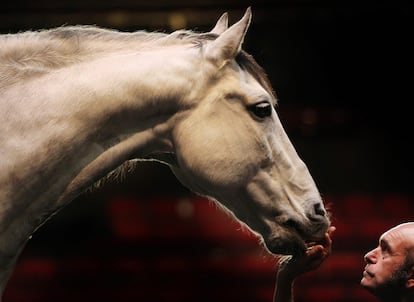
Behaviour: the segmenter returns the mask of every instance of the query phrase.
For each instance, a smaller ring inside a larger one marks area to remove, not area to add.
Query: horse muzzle
[[[290,216],[284,215],[277,217],[271,221],[267,221],[270,231],[263,234],[264,241],[268,250],[273,254],[290,255],[298,256],[305,253],[307,248],[306,242],[315,241],[323,238],[330,225],[329,217],[326,211],[320,203],[317,203],[306,211],[306,217],[300,216]]]

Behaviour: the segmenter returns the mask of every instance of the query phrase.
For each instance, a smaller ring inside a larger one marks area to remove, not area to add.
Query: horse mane
[[[64,26],[48,30],[28,31],[15,34],[0,35],[0,89],[11,85],[20,80],[47,73],[52,70],[62,68],[95,57],[100,54],[108,54],[115,51],[138,50],[150,47],[159,47],[165,45],[189,43],[196,44],[200,43],[202,35],[197,35],[188,31],[179,31],[168,34],[157,32],[138,31],[134,32],[123,32],[112,29],[106,29],[95,26]]]

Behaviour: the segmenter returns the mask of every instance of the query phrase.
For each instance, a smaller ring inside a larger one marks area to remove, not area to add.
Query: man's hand
[[[313,270],[317,269],[323,262],[331,253],[332,245],[332,241],[331,236],[336,228],[332,225],[328,230],[324,237],[320,240],[313,242],[307,244],[308,248],[304,256],[296,258],[293,258],[288,262],[280,267],[279,276],[292,280],[300,275]]]
[[[309,271],[314,270],[320,266],[323,262],[331,253],[332,243],[331,236],[336,228],[332,225],[322,239],[314,242],[308,243],[308,249],[304,256],[290,259],[288,262],[281,264],[278,271],[273,299],[274,302],[293,302],[293,284],[295,279],[299,276]]]

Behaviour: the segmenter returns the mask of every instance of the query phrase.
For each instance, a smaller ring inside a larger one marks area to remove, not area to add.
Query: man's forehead
[[[414,249],[414,223],[404,223],[392,228],[381,235],[380,239],[380,242],[385,242],[390,245],[396,245],[401,244],[407,249]]]

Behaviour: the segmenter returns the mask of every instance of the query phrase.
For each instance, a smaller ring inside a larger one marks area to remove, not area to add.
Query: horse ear
[[[211,59],[221,67],[223,65],[228,61],[234,59],[239,52],[240,52],[243,41],[251,20],[251,10],[249,6],[246,11],[244,15],[241,20],[234,24],[229,28],[224,31],[217,39],[208,44],[207,43],[206,56]]]
[[[226,11],[218,20],[216,24],[212,30],[209,32],[214,33],[219,35],[222,34],[226,29],[227,31],[228,25],[228,14]]]

